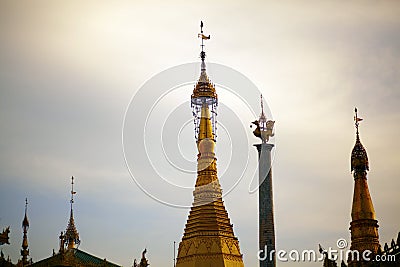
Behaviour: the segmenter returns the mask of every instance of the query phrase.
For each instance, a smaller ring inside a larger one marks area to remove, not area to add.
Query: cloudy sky
[[[220,81],[219,137],[217,154],[222,186],[226,192],[225,202],[247,266],[257,266],[257,193],[248,193],[256,160],[256,151],[251,145],[259,141],[250,134],[249,122],[256,117],[242,111],[246,101],[258,115],[259,109],[254,88],[239,88],[235,99],[224,88],[229,81],[213,63],[225,66],[248,78],[263,94],[276,121],[275,152],[273,168],[276,234],[277,249],[317,249],[318,243],[335,248],[337,238],[348,239],[353,182],[350,170],[350,153],[355,141],[353,113],[355,105],[364,119],[360,127],[361,138],[370,158],[369,186],[380,226],[379,233],[382,244],[396,237],[400,227],[398,187],[399,182],[400,145],[397,141],[400,134],[400,3],[395,1],[238,1],[167,2],[141,1],[0,1],[0,180],[0,228],[11,225],[10,245],[0,247],[15,262],[19,257],[25,196],[28,200],[30,254],[35,262],[51,255],[52,249],[58,249],[58,234],[66,228],[69,215],[70,176],[76,177],[75,221],[82,241],[79,249],[128,267],[146,246],[151,266],[172,266],[173,242],[181,239],[188,212],[187,208],[173,207],[190,205],[190,192],[196,177],[194,173],[177,168],[167,169],[161,159],[167,158],[158,154],[160,145],[165,146],[168,156],[184,163],[188,170],[194,166],[196,154],[191,124],[186,124],[192,112],[182,99],[189,99],[192,85],[180,85],[174,95],[166,85],[144,91],[145,84],[159,73],[180,65],[199,61],[199,21],[204,20],[206,33],[212,37],[206,46],[211,80]],[[152,105],[169,116],[158,117],[156,110],[153,116],[127,106],[139,95],[144,99],[143,106]],[[184,193],[164,192],[159,182],[162,178],[186,188]],[[190,68],[178,73],[191,73],[190,78],[183,77],[181,82],[194,80],[199,73]],[[280,263],[284,266],[321,266],[321,263]],[[122,143],[124,115],[128,139],[124,144],[125,158]],[[134,147],[135,142],[149,144],[145,152]],[[153,191],[146,195],[135,181],[145,185]],[[239,168],[243,158],[249,161],[245,173]],[[133,122],[148,117],[149,126]],[[140,164],[139,159],[145,159],[153,165]],[[161,129],[162,139],[152,136]],[[163,94],[171,98],[158,101]],[[126,164],[133,170],[133,180]]]

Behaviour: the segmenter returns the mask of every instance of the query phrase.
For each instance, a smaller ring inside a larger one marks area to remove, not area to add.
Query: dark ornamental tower
[[[216,137],[215,130],[216,109],[218,101],[216,91],[214,86],[209,80],[206,73],[205,56],[203,49],[203,40],[209,39],[211,36],[205,36],[202,31],[203,23],[201,23],[201,32],[198,37],[202,38],[201,65],[201,72],[200,77],[193,91],[191,98],[191,104],[193,109],[195,128],[195,133],[199,155],[197,161],[197,178],[193,194],[194,199],[179,247],[176,267],[243,267],[242,255],[240,251],[238,239],[234,235],[233,228],[224,205],[222,198],[222,191],[217,174],[216,159],[214,150]]]
[[[362,253],[367,250],[372,253],[367,256],[373,260],[374,255],[380,252],[380,248],[378,232],[378,222],[376,219],[375,213],[371,197],[369,192],[367,180],[367,171],[369,171],[369,166],[367,153],[360,140],[359,133],[359,123],[362,119],[358,117],[357,110],[355,108],[355,117],[354,117],[356,129],[356,142],[351,154],[351,171],[353,172],[354,182],[354,191],[351,215],[352,219],[350,224],[351,238],[351,250],[357,250],[360,255],[359,261],[352,259],[351,255],[349,255],[348,262],[349,267],[367,266],[368,263],[362,261]]]
[[[26,198],[25,203],[25,215],[22,223],[23,233],[23,237],[21,254],[22,258],[21,257],[21,262],[22,266],[25,266],[29,264],[28,258],[29,254],[28,243],[27,233],[29,228],[29,222],[27,216],[27,208],[28,202]]]
[[[274,136],[273,129],[275,121],[267,120],[263,108],[263,100],[261,95],[261,114],[259,120],[253,122],[257,127],[253,132],[255,136],[261,139],[263,143],[255,145],[258,151],[259,159],[259,166],[258,164],[259,172],[259,247],[260,267],[276,267],[275,250],[275,234],[274,225],[273,202],[272,173],[271,166],[271,151],[275,145],[267,143],[270,137]]]

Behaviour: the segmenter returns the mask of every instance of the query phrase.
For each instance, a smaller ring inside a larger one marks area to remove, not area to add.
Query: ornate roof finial
[[[355,114],[354,118],[356,130],[356,136],[358,140],[359,138],[359,122],[363,120],[363,119],[358,117],[358,111],[356,107],[355,110]]]
[[[202,73],[205,72],[206,68],[205,64],[204,60],[205,61],[206,54],[204,50],[204,40],[208,40],[210,39],[210,35],[206,36],[203,32],[203,23],[201,20],[200,29],[201,27],[201,31],[198,35],[198,38],[201,38],[201,51],[200,56],[202,61],[201,68]]]
[[[354,119],[356,131],[356,143],[352,151],[351,160],[351,171],[364,171],[369,170],[369,166],[367,153],[360,140],[359,133],[359,122],[363,120],[362,118],[358,117],[358,111],[356,107],[355,109],[355,114]]]
[[[71,182],[71,196],[70,205],[71,203],[70,217],[68,225],[65,234],[65,242],[67,245],[67,249],[74,248],[80,244],[79,234],[74,223],[73,212],[74,194],[76,194],[76,193],[73,188],[74,182],[74,178],[72,175]]]
[[[29,222],[27,216],[27,209],[28,201],[26,197],[25,202],[25,214],[24,219],[22,225],[23,229],[25,227],[29,228]]]
[[[28,202],[26,197],[25,202],[25,213],[24,218],[22,223],[23,233],[23,237],[21,254],[22,258],[22,266],[28,265],[29,261],[28,260],[29,253],[28,244],[27,234],[29,226],[29,222],[27,216],[27,208]]]
[[[59,237],[60,242],[59,253],[63,253],[65,248],[65,236],[62,230]]]

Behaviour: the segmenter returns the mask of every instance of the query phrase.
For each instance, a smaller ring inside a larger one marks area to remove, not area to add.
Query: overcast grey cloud
[[[317,249],[318,243],[334,247],[338,238],[348,238],[353,181],[350,171],[350,152],[354,144],[353,110],[356,105],[364,120],[360,126],[361,138],[370,158],[369,186],[380,226],[380,242],[387,242],[399,232],[399,172],[400,70],[400,4],[396,1],[238,1],[203,2],[69,1],[1,1],[0,6],[0,178],[0,227],[11,226],[11,245],[1,247],[15,262],[18,258],[25,196],[29,199],[28,213],[31,226],[29,232],[30,251],[34,261],[50,256],[53,248],[57,249],[59,232],[66,229],[69,212],[69,177],[75,175],[77,193],[75,209],[76,224],[82,240],[81,249],[126,266],[147,246],[150,263],[155,266],[167,266],[172,263],[172,243],[181,239],[188,210],[170,207],[155,201],[142,192],[132,180],[124,162],[121,141],[123,116],[131,98],[148,79],[166,69],[198,60],[199,41],[196,37],[200,20],[204,20],[206,33],[213,37],[207,44],[207,60],[230,67],[248,77],[263,94],[276,121],[275,154],[273,169],[277,243],[277,249]],[[225,197],[225,202],[247,266],[256,266],[257,236],[257,194],[249,194],[248,187],[252,177],[245,176],[240,184]],[[236,108],[220,97],[224,105],[217,116],[221,118],[234,116],[222,113]],[[193,132],[187,131],[191,137],[181,139],[189,147],[185,155],[189,157],[194,145]],[[218,147],[219,171],[226,167],[225,153]],[[278,263],[285,266],[322,266],[318,263],[290,263]],[[259,142],[251,135],[250,123],[243,128],[248,130],[249,144]],[[231,182],[225,176],[221,182],[224,189]],[[256,165],[256,149],[249,164]]]

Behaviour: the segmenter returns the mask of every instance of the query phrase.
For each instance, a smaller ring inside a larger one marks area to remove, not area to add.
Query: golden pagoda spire
[[[378,230],[378,222],[376,219],[375,213],[371,197],[369,192],[367,180],[367,171],[369,170],[369,166],[367,153],[360,140],[359,133],[359,122],[364,119],[359,118],[357,108],[355,108],[355,114],[354,118],[356,130],[356,142],[351,154],[351,171],[353,172],[354,182],[354,191],[351,215],[352,219],[350,224],[351,238],[351,250],[357,250],[360,254],[366,250],[371,251],[372,255],[376,255],[380,250]],[[355,260],[348,258],[349,266],[358,266]]]
[[[70,217],[68,225],[64,236],[65,240],[65,244],[67,245],[67,249],[76,248],[76,246],[80,244],[79,234],[76,228],[73,215],[73,210],[74,196],[76,193],[73,188],[74,184],[74,178],[72,175],[71,182],[71,196],[70,203],[71,207],[70,212]]]
[[[197,179],[195,185],[193,206],[190,211],[182,239],[179,245],[176,267],[199,267],[206,266],[221,267],[226,266],[243,267],[242,255],[240,251],[238,239],[234,235],[233,228],[223,202],[222,197],[222,193],[217,174],[216,159],[214,150],[216,139],[216,109],[218,104],[218,100],[215,87],[209,80],[206,73],[204,45],[203,40],[207,40],[211,37],[203,35],[203,24],[201,21],[201,32],[198,36],[202,38],[201,65],[201,72],[200,77],[194,88],[191,98],[191,105],[193,110],[195,126],[195,134],[198,151]]]
[[[25,202],[25,213],[24,218],[22,223],[23,233],[23,237],[21,254],[22,258],[21,260],[22,266],[25,266],[29,264],[28,258],[29,254],[28,243],[27,233],[29,228],[29,221],[27,217],[27,208],[28,202],[26,197]]]

